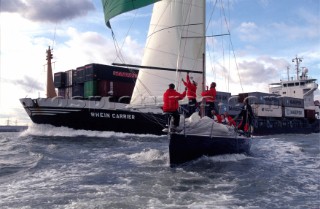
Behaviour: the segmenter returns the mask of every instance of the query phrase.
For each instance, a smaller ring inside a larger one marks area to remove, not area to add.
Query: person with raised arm
[[[192,83],[189,76],[189,72],[187,72],[186,81],[182,78],[182,81],[186,88],[187,88],[187,92],[186,94],[188,98],[188,111],[187,117],[191,116],[195,111],[197,107],[196,93],[197,89],[197,84],[193,79]]]

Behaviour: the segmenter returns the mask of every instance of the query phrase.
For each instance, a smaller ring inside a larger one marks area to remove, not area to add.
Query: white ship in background
[[[314,93],[318,88],[318,84],[316,83],[317,79],[309,78],[308,75],[308,68],[304,67],[300,68],[300,63],[302,62],[302,58],[298,58],[297,56],[291,61],[296,63],[296,79],[290,78],[289,73],[288,74],[287,82],[282,80],[277,83],[271,83],[269,87],[269,93],[276,94],[285,97],[301,98],[304,102],[304,109],[309,110],[314,110],[315,113],[318,119],[319,117],[319,101],[315,101]],[[299,74],[301,70],[301,76]]]

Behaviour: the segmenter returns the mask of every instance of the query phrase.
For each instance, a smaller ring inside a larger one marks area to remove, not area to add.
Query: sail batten
[[[177,69],[181,69],[185,72],[178,71],[174,72],[170,71],[166,72],[140,68],[138,77],[130,104],[137,105],[148,103],[148,98],[161,97],[170,83],[175,83],[179,92],[185,88],[180,86],[177,81],[181,81],[181,77],[185,77],[187,71],[192,72],[200,72],[193,74],[194,80],[200,84],[203,83],[203,56],[205,48],[205,0],[163,0],[154,4],[144,54],[142,61],[141,66],[153,66],[161,68]],[[189,37],[200,37],[198,38],[187,38]]]

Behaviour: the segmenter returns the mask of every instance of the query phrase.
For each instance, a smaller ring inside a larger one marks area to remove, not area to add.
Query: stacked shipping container
[[[98,64],[92,63],[87,65],[76,68],[76,70],[70,70],[63,72],[55,73],[54,78],[54,83],[56,88],[58,88],[58,95],[67,98],[71,98],[75,96],[79,96],[87,99],[93,96],[109,96],[113,97],[113,100],[116,101],[122,97],[131,97],[136,79],[138,74],[138,70],[131,69],[114,66]]]
[[[234,106],[240,106],[244,99],[247,98],[249,102],[253,109],[255,115],[259,117],[273,117],[278,118],[282,117],[293,118],[304,118],[307,111],[310,118],[314,115],[308,111],[304,110],[304,100],[299,98],[285,97],[280,97],[279,95],[260,92],[252,92],[250,93],[242,93],[238,95],[238,104],[228,104],[230,105],[229,109],[232,110]]]
[[[303,99],[288,97],[282,97],[281,96],[283,109],[282,109],[284,118],[285,117],[296,118],[301,118],[305,117],[304,106],[304,101]]]

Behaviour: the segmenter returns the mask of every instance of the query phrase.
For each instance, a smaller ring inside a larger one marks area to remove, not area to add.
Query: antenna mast
[[[296,70],[297,76],[297,80],[299,80],[299,75],[300,67],[299,66],[302,61],[303,58],[299,58],[296,54],[296,56],[293,60],[292,58],[292,62],[295,62],[296,64]]]
[[[53,57],[52,52],[49,45],[49,47],[47,51],[46,50],[47,56],[46,58],[47,62],[47,98],[52,98],[57,96],[55,90],[53,81],[52,68],[51,61]]]
[[[290,71],[290,66],[287,66],[287,78],[288,82],[290,80],[289,69]]]

